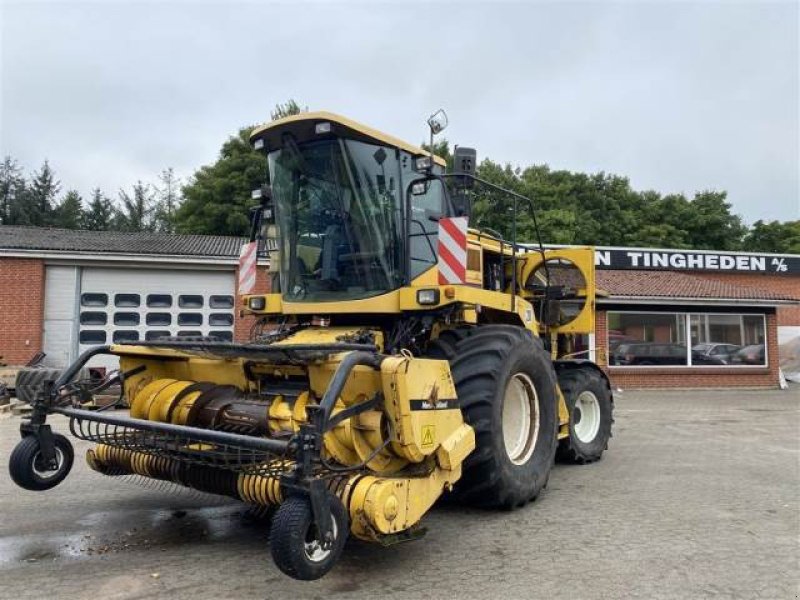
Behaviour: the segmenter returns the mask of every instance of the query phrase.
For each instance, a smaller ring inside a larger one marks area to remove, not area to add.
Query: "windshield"
[[[269,154],[269,166],[280,240],[281,288],[285,299],[292,301],[324,301],[365,298],[396,289],[403,280],[401,223],[402,215],[400,168],[395,150],[352,140],[335,139],[298,145],[288,142],[284,148]]]

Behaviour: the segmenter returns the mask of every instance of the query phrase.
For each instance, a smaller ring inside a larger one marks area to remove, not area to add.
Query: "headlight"
[[[265,297],[261,296],[255,296],[248,299],[248,309],[255,311],[261,311],[265,309],[266,305],[266,301]]]
[[[440,293],[439,289],[422,289],[417,291],[417,303],[421,305],[438,305],[440,298]]]

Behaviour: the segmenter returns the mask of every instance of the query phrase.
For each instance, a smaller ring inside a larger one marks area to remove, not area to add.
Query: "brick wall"
[[[236,311],[234,329],[234,339],[238,342],[245,342],[249,340],[250,336],[250,331],[255,321],[255,317],[250,316],[242,317],[239,314],[242,304],[241,297],[237,295],[236,300]],[[270,292],[270,276],[265,265],[258,265],[256,276],[256,285],[253,294],[265,294]],[[238,266],[235,276],[238,283]]]
[[[27,362],[31,357],[42,349],[45,269],[42,259],[2,258],[0,262],[0,355],[3,361],[9,364],[19,364]]]

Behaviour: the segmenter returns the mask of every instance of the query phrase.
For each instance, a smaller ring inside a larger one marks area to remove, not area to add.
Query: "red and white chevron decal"
[[[254,241],[243,245],[240,253],[238,279],[238,294],[243,295],[252,293],[255,287],[256,281],[257,257],[258,242]]]
[[[440,285],[451,284],[463,284],[466,280],[467,252],[467,233],[468,221],[467,217],[440,218],[438,229],[438,281]]]

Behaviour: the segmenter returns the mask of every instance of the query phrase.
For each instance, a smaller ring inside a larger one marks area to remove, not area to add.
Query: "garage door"
[[[54,266],[48,265],[46,268],[43,337],[43,350],[46,354],[46,364],[60,368],[65,366],[75,359],[77,346],[75,337],[76,333],[75,321],[79,271],[78,267],[72,266]]]
[[[183,335],[213,336],[224,341],[233,340],[234,310],[234,277],[231,271],[183,271],[147,269],[83,268],[79,300],[79,348],[81,352],[95,345],[131,341],[151,341],[168,336]],[[115,366],[114,362],[99,358],[91,364]]]

